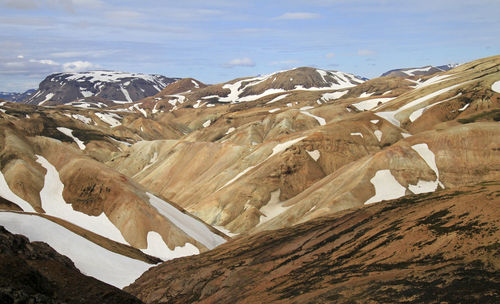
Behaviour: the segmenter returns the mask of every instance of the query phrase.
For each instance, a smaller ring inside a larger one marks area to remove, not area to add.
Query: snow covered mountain
[[[0,92],[0,99],[13,102],[21,102],[26,99],[33,95],[36,91],[35,89],[31,89],[24,92],[25,93],[9,92]]]
[[[58,105],[81,101],[86,98],[95,97],[100,98],[104,104],[113,105],[133,102],[146,97],[154,95],[159,92],[169,84],[177,80],[177,78],[170,78],[160,75],[151,75],[135,73],[130,73],[110,71],[88,71],[90,72],[70,73],[58,73],[50,75],[41,82],[37,91],[29,98],[25,100],[25,103],[36,105]]]
[[[230,104],[234,104],[260,100],[272,95],[277,95],[303,91],[315,92],[326,91],[333,91],[353,87],[364,82],[365,79],[355,75],[337,71],[331,71],[307,67],[301,67],[295,69],[277,72],[261,76],[241,78],[224,83],[204,87],[183,94],[167,96],[158,100],[159,104],[164,103],[166,100],[174,108],[188,105],[196,108],[202,106],[209,107],[219,103]]]
[[[381,77],[387,76],[394,77],[398,77],[421,76],[428,76],[436,73],[443,72],[450,70],[458,66],[460,64],[446,64],[448,65],[434,66],[427,66],[416,68],[408,68],[394,69],[386,72],[381,75]]]

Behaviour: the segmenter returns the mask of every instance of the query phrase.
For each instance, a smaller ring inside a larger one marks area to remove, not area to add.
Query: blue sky
[[[194,77],[206,83],[224,82],[239,77],[256,75],[301,66],[311,66],[347,72],[371,78],[393,68],[461,63],[488,56],[500,54],[500,1],[496,0],[302,0],[272,1],[186,0],[179,1],[77,0],[0,0],[0,91],[22,91],[29,88],[37,88],[40,81],[52,72],[102,69],[161,74],[174,77]]]

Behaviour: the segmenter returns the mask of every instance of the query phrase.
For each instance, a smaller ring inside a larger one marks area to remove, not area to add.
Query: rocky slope
[[[500,298],[500,258],[498,254],[500,214],[499,183],[493,182],[480,185],[419,195],[342,212],[334,216],[318,218],[293,227],[239,238],[201,255],[170,261],[149,270],[134,283],[124,289],[148,303],[390,303],[496,303]]]
[[[74,102],[78,102],[74,105],[84,106],[86,98],[90,98],[87,103],[91,103],[113,105],[133,102],[155,94],[159,92],[169,84],[177,80],[177,78],[170,78],[160,75],[151,75],[110,71],[89,71],[91,72],[71,73],[59,73],[50,75],[41,82],[37,91],[30,97],[23,102],[35,105],[60,105]]]
[[[5,303],[88,303],[92,302],[105,303],[142,303],[141,301],[117,288],[85,275],[80,272],[69,258],[60,254],[45,243],[39,242],[30,242],[26,237],[19,235],[13,235],[2,226],[0,226],[0,302]]]

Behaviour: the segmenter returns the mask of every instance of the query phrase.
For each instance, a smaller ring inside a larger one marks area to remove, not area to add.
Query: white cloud
[[[36,1],[32,0],[0,0],[0,5],[9,8],[23,10],[32,10],[38,8]]]
[[[39,63],[45,65],[57,66],[60,64],[52,60],[48,59],[44,59],[40,60],[30,59],[29,62],[32,63]]]
[[[287,60],[275,61],[271,62],[271,65],[295,65],[299,63],[299,61],[298,60],[290,59],[292,60]]]
[[[18,55],[17,58],[20,59],[24,59],[24,56],[22,55]]]
[[[280,16],[273,18],[275,20],[298,20],[313,19],[317,19],[321,17],[321,15],[315,13],[303,12],[287,12]]]
[[[362,49],[358,50],[357,54],[360,56],[373,56],[377,53],[375,51],[367,49]]]
[[[245,57],[241,58],[236,58],[224,64],[225,67],[232,67],[239,66],[252,67],[256,65],[254,61],[251,58]]]
[[[66,72],[73,72],[86,71],[90,69],[97,68],[97,66],[90,62],[86,61],[75,61],[71,62],[68,62],[63,64],[63,70]]]
[[[331,52],[329,53],[328,53],[324,56],[329,59],[330,59],[336,56],[335,55],[335,54]]]

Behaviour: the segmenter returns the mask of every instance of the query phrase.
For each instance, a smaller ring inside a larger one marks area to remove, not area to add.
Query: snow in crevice
[[[187,214],[182,212],[178,209],[166,202],[150,193],[146,193],[149,198],[150,203],[157,211],[190,237],[204,245],[209,249],[212,249],[226,241],[224,238],[212,232],[207,226],[207,225]]]
[[[352,136],[361,136],[363,139],[363,134],[359,132],[354,132],[349,134]]]
[[[271,154],[263,161],[255,165],[247,167],[247,168],[239,173],[216,191],[217,192],[231,184],[240,178],[254,168],[265,162],[272,157],[284,151],[290,147],[306,138],[308,136],[304,136],[304,137],[297,138],[283,143],[277,144],[273,149]]]
[[[377,138],[378,141],[380,142],[382,138],[382,134],[383,135],[382,131],[378,130],[376,130],[375,129],[374,134]]]
[[[122,119],[122,117],[114,113],[102,113],[96,112],[95,114],[99,119],[108,124],[113,128],[121,125],[120,119]]]
[[[400,128],[401,123],[396,117],[397,114],[403,111],[419,105],[422,103],[438,96],[452,90],[471,81],[467,81],[448,87],[444,88],[424,96],[416,99],[406,104],[397,110],[393,111],[377,112],[376,115],[385,119],[396,126]]]
[[[444,185],[440,182],[439,177],[439,171],[435,160],[435,156],[433,152],[429,148],[427,144],[423,143],[424,144],[417,144],[412,146],[412,149],[416,151],[419,155],[434,172],[436,176],[436,181],[429,181],[419,180],[416,185],[409,185],[409,190],[416,194],[423,193],[433,192],[437,190],[438,186],[444,189]]]
[[[373,185],[375,189],[375,195],[369,199],[364,203],[365,205],[374,203],[386,200],[396,199],[401,197],[405,195],[406,188],[401,185],[394,177],[389,169],[384,170],[378,170],[375,175],[370,181]]]
[[[284,207],[282,202],[279,199],[280,193],[280,189],[277,190],[271,193],[271,195],[270,199],[267,204],[261,207],[260,212],[264,215],[261,215],[259,221],[259,225],[264,223],[274,218],[290,208],[290,206],[286,207]]]
[[[326,120],[324,118],[314,115],[307,111],[303,110],[301,111],[299,111],[303,114],[309,116],[313,118],[318,122],[320,126],[322,126],[326,125]]]
[[[280,95],[274,98],[265,104],[270,104],[276,102],[285,98],[291,94],[282,94],[284,95]]]
[[[57,170],[48,160],[41,156],[37,155],[37,162],[47,170],[44,181],[44,185],[40,193],[42,207],[45,211],[46,214],[63,219],[71,223],[110,239],[128,245],[128,243],[123,237],[120,231],[109,219],[103,211],[99,216],[93,216],[74,210],[71,204],[67,204],[63,197],[64,184],[61,181]]]
[[[281,109],[279,108],[276,108],[272,109],[267,112],[272,113],[279,111]]]
[[[85,150],[86,147],[83,141],[82,141],[72,134],[73,132],[73,130],[68,128],[62,127],[57,127],[57,130],[69,137],[73,139],[74,141],[78,146],[81,150]]]
[[[460,93],[450,98],[434,103],[419,109],[410,114],[409,118],[411,122],[413,122],[419,118],[424,112],[431,108],[440,104],[454,99],[462,95],[462,93]]]
[[[198,248],[192,244],[188,242],[183,246],[176,246],[173,251],[167,246],[160,234],[154,231],[149,231],[147,235],[147,248],[142,250],[143,253],[151,255],[159,258],[165,261],[181,257],[195,255],[200,253]]]
[[[206,128],[210,126],[211,124],[211,120],[208,120],[206,121],[201,125],[205,128]]]

